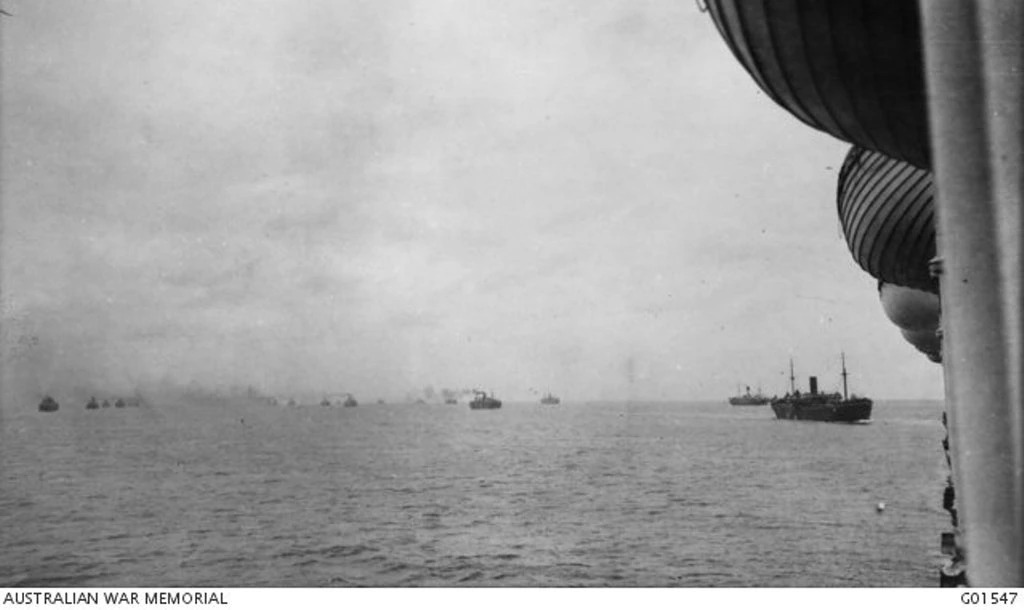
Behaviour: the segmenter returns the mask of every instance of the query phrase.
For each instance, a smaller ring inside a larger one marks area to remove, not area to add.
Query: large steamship
[[[795,379],[792,360],[790,362],[790,373],[791,389],[785,396],[771,400],[771,407],[778,419],[823,421],[824,422],[844,422],[849,423],[867,420],[871,418],[872,402],[869,398],[848,395],[847,386],[847,372],[845,366],[845,355],[842,360],[843,393],[818,393],[817,377],[809,377],[809,392],[803,394],[795,388]]]

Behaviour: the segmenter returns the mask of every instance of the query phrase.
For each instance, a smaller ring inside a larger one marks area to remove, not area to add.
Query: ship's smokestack
[[[817,379],[814,375],[809,378],[810,393],[813,395],[817,395]]]

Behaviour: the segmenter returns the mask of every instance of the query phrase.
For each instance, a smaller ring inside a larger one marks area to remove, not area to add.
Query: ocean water
[[[617,403],[509,404],[497,411],[470,411],[466,405],[369,405],[356,408],[287,407],[226,400],[215,404],[158,404],[92,411],[68,404],[52,415],[7,407],[0,418],[0,586],[305,586],[666,586],[670,587],[937,586],[940,534],[950,526],[940,502],[947,472],[943,452],[940,402],[877,402],[870,425],[844,425],[774,420],[769,407],[731,407],[723,403]]]

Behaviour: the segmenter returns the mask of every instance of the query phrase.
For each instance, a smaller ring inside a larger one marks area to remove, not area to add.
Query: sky
[[[942,370],[905,342],[879,306],[876,282],[855,264],[842,237],[835,206],[836,175],[849,146],[800,123],[762,95],[695,3],[675,0],[523,0],[507,3],[460,0],[279,0],[51,1],[3,0],[0,33],[0,280],[4,408],[51,393],[59,397],[163,387],[198,387],[221,391],[249,385],[274,396],[350,392],[362,399],[396,400],[441,388],[488,388],[507,400],[533,400],[548,390],[568,400],[722,400],[743,383],[777,394],[786,391],[791,356],[802,387],[810,374],[826,389],[839,387],[840,352],[845,352],[853,391],[882,399],[941,398]]]

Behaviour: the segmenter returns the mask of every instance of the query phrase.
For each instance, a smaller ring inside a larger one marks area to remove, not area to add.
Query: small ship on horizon
[[[560,404],[560,398],[556,397],[549,392],[541,398],[540,403],[546,405],[555,405]]]
[[[502,401],[491,395],[489,396],[485,391],[474,391],[474,399],[469,403],[470,409],[496,409],[502,407]]]
[[[759,387],[757,394],[751,394],[750,390],[750,386],[745,386],[746,390],[744,394],[731,397],[728,400],[729,404],[735,406],[755,406],[768,404],[770,400],[767,396],[764,396]]]

